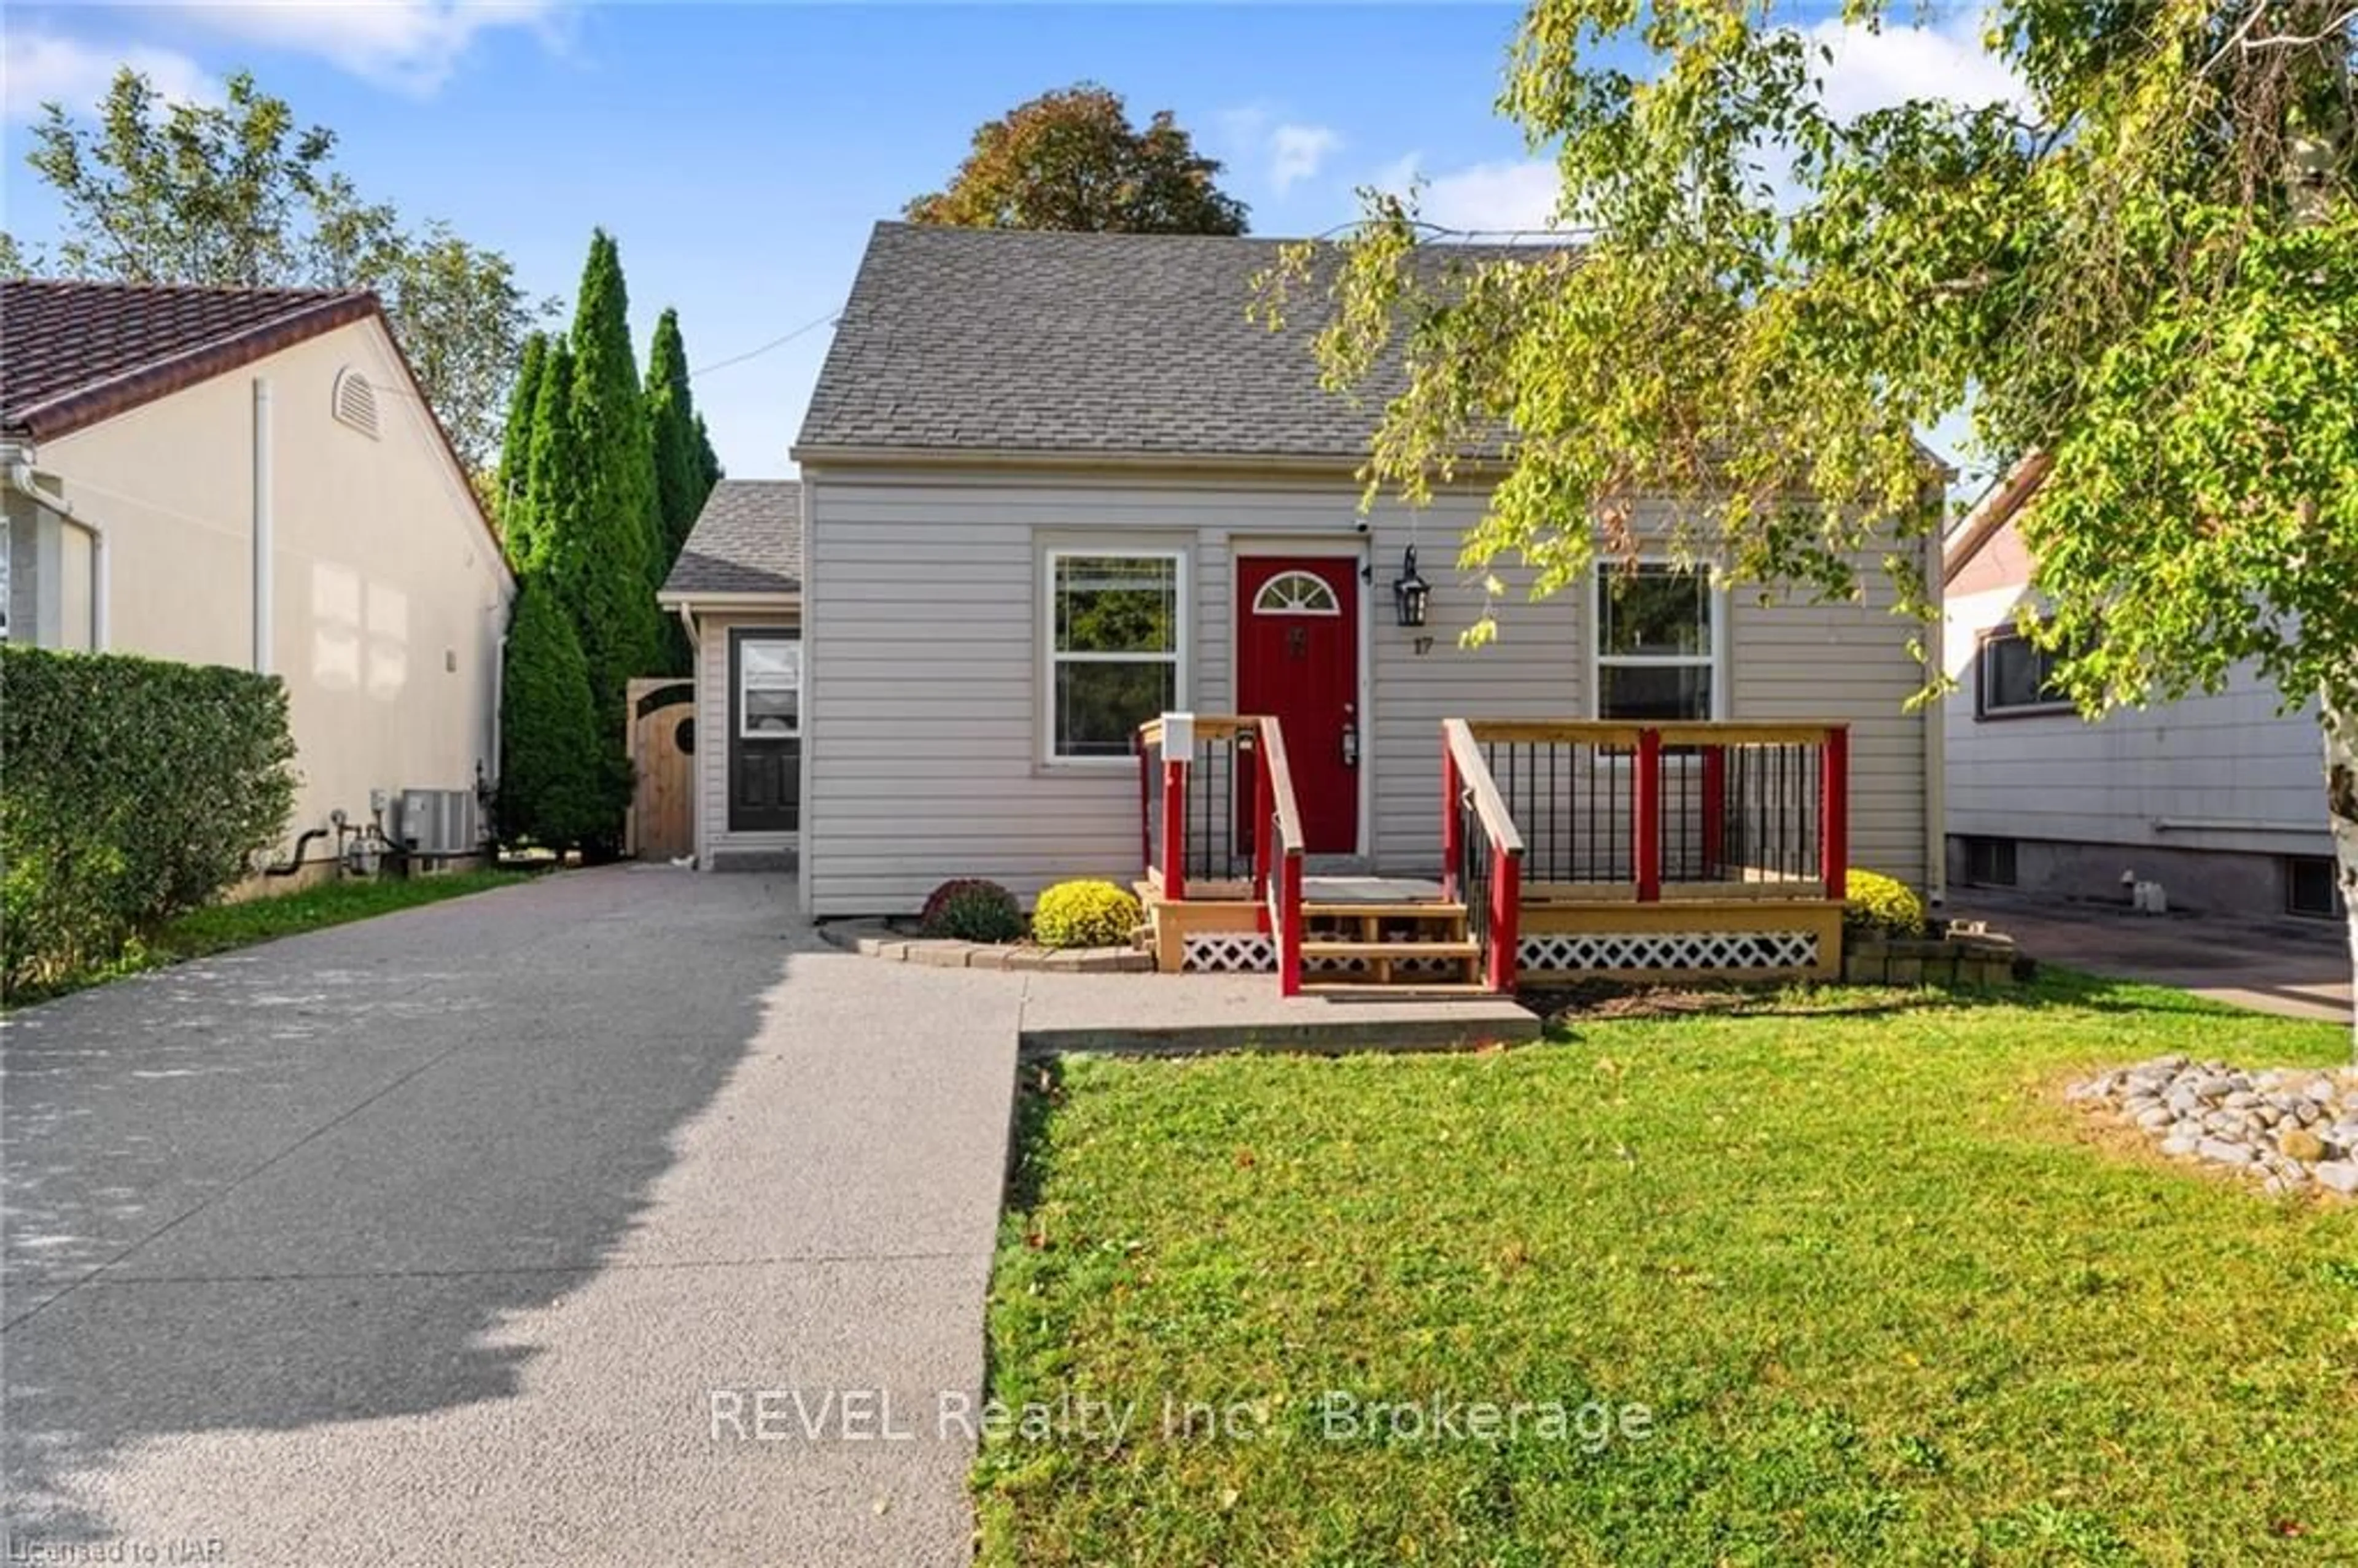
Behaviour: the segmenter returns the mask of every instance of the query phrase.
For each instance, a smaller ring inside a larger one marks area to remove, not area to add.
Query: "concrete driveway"
[[[193,964],[29,1010],[10,1022],[5,1056],[7,1561],[73,1561],[71,1548],[120,1544],[132,1561],[275,1563],[955,1563],[971,1555],[963,1428],[939,1419],[982,1383],[981,1314],[1000,1195],[1022,985],[1016,977],[879,964],[822,947],[799,927],[791,881],[632,867],[571,874]]]
[[[2346,1022],[2352,1019],[2352,958],[2344,928],[2337,923],[2254,922],[2198,915],[2147,916],[2098,905],[2057,903],[1977,889],[1959,891],[1949,914],[1986,919],[1994,929],[2015,935],[2023,952],[2041,960],[2107,976],[2176,987],[2218,1000],[2286,1016]]]

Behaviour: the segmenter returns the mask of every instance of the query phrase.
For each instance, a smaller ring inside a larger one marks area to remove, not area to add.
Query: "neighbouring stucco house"
[[[0,282],[0,439],[6,455],[6,636],[42,647],[114,652],[260,669],[285,681],[301,779],[287,849],[314,831],[309,858],[332,856],[331,812],[364,827],[382,809],[385,832],[472,852],[475,791],[496,770],[501,652],[513,582],[467,476],[421,395],[373,296],[364,293],[16,280]],[[404,795],[442,792],[416,807],[403,827]]]
[[[1956,884],[2011,888],[2043,897],[2127,903],[2134,881],[2159,882],[2171,907],[2246,915],[2338,916],[2339,908],[2323,791],[2322,743],[2314,702],[2285,713],[2276,692],[2247,667],[2236,670],[2223,690],[2087,721],[2046,687],[2051,658],[2020,635],[2017,615],[2033,597],[2033,558],[2019,533],[2020,514],[2034,502],[2046,465],[2035,456],[2005,479],[1951,531],[1944,549],[1946,667],[1960,687],[1947,704],[1949,878]]]
[[[802,782],[802,486],[795,481],[720,481],[710,493],[670,570],[657,601],[682,620],[694,648],[693,752],[690,761],[693,849],[699,865],[708,870],[767,869],[789,863],[799,841]]]
[[[1014,232],[882,224],[873,232],[793,452],[801,468],[801,893],[816,915],[909,912],[949,875],[991,876],[1025,897],[1066,876],[1135,878],[1183,812],[1249,861],[1249,759],[1161,807],[1140,749],[1173,745],[1161,712],[1280,718],[1311,869],[1446,877],[1458,764],[1444,785],[1444,719],[1480,719],[1504,809],[1524,816],[1526,892],[1543,864],[1542,828],[1565,844],[1555,882],[1602,889],[1604,861],[1622,857],[1600,899],[1647,902],[1684,864],[1724,892],[1740,892],[1723,800],[1749,812],[1763,860],[1772,751],[1795,844],[1845,846],[1851,860],[1938,892],[1938,728],[1903,705],[1923,678],[1878,571],[1863,601],[1833,604],[1718,589],[1660,561],[1531,602],[1528,572],[1509,568],[1496,643],[1470,651],[1456,637],[1482,609],[1482,586],[1451,564],[1483,495],[1460,486],[1422,510],[1360,503],[1371,413],[1320,388],[1303,319],[1279,334],[1247,319],[1255,277],[1277,259],[1276,242],[1231,238]],[[1641,753],[1674,783],[1657,814],[1633,862],[1630,779]],[[1834,728],[1847,740],[1847,823],[1819,795],[1819,741]],[[1422,625],[1403,625],[1396,585],[1410,575],[1431,579]],[[1589,723],[1543,753],[1542,722]],[[1694,826],[1684,849],[1670,844],[1671,817]]]

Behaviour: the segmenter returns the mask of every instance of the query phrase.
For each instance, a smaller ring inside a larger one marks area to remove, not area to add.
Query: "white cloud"
[[[1479,163],[1433,174],[1424,172],[1421,155],[1411,154],[1380,170],[1370,182],[1378,189],[1404,196],[1421,175],[1426,179],[1417,202],[1420,218],[1444,229],[1494,235],[1544,232],[1552,227],[1561,188],[1559,171],[1551,160],[1509,160]]]
[[[1299,181],[1314,177],[1343,143],[1340,135],[1330,127],[1289,123],[1277,125],[1269,135],[1270,167],[1269,180],[1280,194]]]
[[[2009,66],[1983,49],[1983,19],[1970,13],[1939,26],[1887,27],[1878,31],[1823,20],[1808,31],[1810,41],[1832,50],[1832,60],[1824,66],[1824,106],[1838,121],[1919,99],[1947,99],[1971,108],[1999,102],[2028,107],[2028,90]]]
[[[552,0],[369,0],[360,4],[286,5],[219,3],[193,4],[173,7],[171,16],[242,42],[322,58],[352,74],[377,84],[424,97],[440,89],[478,36],[498,28],[527,27],[551,42],[557,35],[560,7]]]
[[[1295,185],[1318,174],[1345,142],[1340,133],[1325,125],[1280,119],[1273,110],[1261,104],[1219,111],[1213,118],[1213,140],[1226,163],[1251,171],[1277,195],[1282,195]]]
[[[57,101],[70,110],[88,110],[101,101],[116,72],[126,65],[143,73],[168,102],[217,102],[222,95],[219,84],[192,59],[175,51],[144,46],[114,47],[85,41],[14,22],[5,30],[5,65],[0,67],[0,110],[10,123],[37,118],[46,102]]]

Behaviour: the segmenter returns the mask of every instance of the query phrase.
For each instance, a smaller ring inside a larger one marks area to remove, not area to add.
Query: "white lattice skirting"
[[[1818,935],[1807,931],[1639,933],[1555,933],[1522,935],[1518,949],[1519,967],[1526,971],[1766,970],[1810,968],[1818,962]]]
[[[1276,967],[1275,941],[1271,935],[1249,932],[1190,933],[1184,939],[1183,971],[1194,973],[1247,973],[1273,972]]]

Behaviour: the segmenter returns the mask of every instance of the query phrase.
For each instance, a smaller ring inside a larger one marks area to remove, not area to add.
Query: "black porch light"
[[[1430,586],[1417,571],[1415,546],[1412,544],[1406,547],[1401,575],[1393,585],[1398,624],[1406,628],[1419,628],[1426,624]]]

